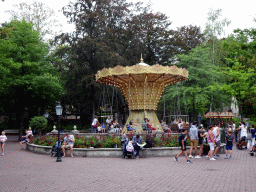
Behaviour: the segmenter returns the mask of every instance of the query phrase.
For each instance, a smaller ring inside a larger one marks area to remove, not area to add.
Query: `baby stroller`
[[[57,153],[58,141],[52,146],[51,157],[56,157],[57,155]],[[63,152],[61,150],[61,156],[63,156]],[[60,142],[62,146],[62,141],[60,141]]]
[[[238,147],[236,148],[240,150],[247,149],[247,143],[245,139],[246,138],[242,138],[236,145]]]
[[[134,147],[132,143],[133,142],[129,142],[125,145],[124,146],[124,150],[123,148],[124,152],[124,158],[126,158],[127,157],[132,159],[134,157],[135,153]]]

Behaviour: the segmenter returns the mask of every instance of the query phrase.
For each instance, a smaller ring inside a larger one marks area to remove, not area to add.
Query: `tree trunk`
[[[23,122],[25,111],[23,108],[20,113],[20,129],[19,134],[20,138],[21,138],[23,131]]]

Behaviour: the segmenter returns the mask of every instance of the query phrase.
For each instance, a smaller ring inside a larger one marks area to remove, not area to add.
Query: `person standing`
[[[249,149],[251,153],[252,151],[252,146],[254,146],[255,142],[255,131],[254,124],[251,124],[251,126],[249,130],[249,133],[250,131],[252,138],[251,136],[251,140],[248,141],[248,146],[247,149],[248,147],[248,151]]]
[[[230,158],[231,160],[232,156],[232,150],[234,137],[233,136],[231,133],[232,133],[232,130],[228,130],[228,135],[226,137],[226,151],[225,149],[226,153],[226,157],[223,159],[227,159]],[[228,151],[229,153],[230,156],[228,158]]]
[[[185,157],[187,161],[187,163],[192,163],[188,158],[186,146],[186,139],[187,131],[185,128],[183,131],[182,129],[182,134],[180,135],[178,141],[179,139],[179,145],[181,146],[181,150],[179,154],[173,158],[176,160],[174,161],[178,162],[178,157],[182,154],[184,153]]]
[[[216,147],[214,153],[214,158],[220,157],[219,156],[219,151],[221,143],[220,136],[220,124],[218,123],[216,123],[214,128],[213,129],[213,133],[216,139]]]
[[[203,155],[203,149],[205,141],[205,139],[204,141],[205,135],[203,129],[202,125],[201,127],[200,125],[198,133],[199,141],[200,150],[199,151],[199,156],[202,157]]]
[[[92,123],[92,129],[93,133],[96,133],[97,125],[98,121],[98,117],[95,117]]]
[[[0,141],[2,153],[2,156],[4,156],[4,149],[5,143],[7,140],[7,138],[4,131],[3,130],[0,136]]]
[[[107,130],[110,130],[110,126],[112,121],[112,119],[109,115],[108,118],[106,120]]]
[[[241,133],[240,136],[240,141],[245,141],[247,136],[247,130],[244,122],[242,122],[238,125],[240,125],[238,129]]]
[[[195,150],[195,158],[201,158],[197,153],[198,151],[197,146],[198,148],[198,138],[199,140],[198,135],[197,122],[193,122],[192,126],[191,127],[189,132],[191,143],[190,153],[189,157],[192,158],[194,158],[192,155],[193,149]]]
[[[211,160],[217,160],[211,156],[213,156],[214,147],[216,142],[216,141],[213,131],[213,126],[211,126],[213,125],[209,126],[209,130],[207,136],[207,141],[209,145],[210,149],[209,153],[210,159]]]

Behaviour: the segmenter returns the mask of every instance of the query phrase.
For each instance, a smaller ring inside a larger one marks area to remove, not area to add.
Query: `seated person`
[[[100,125],[98,125],[97,128],[98,133],[102,133],[102,126]]]
[[[29,131],[28,129],[27,134],[33,136],[33,133],[31,127],[29,127]]]
[[[136,158],[140,158],[139,157],[140,146],[137,144],[142,144],[142,137],[139,135],[137,135],[133,137],[133,141],[134,147],[136,154]]]
[[[146,146],[145,144],[144,148],[152,148],[153,145],[152,144],[151,139],[149,135],[147,135],[145,140]]]
[[[127,139],[125,132],[124,134],[122,134],[121,142],[121,146],[122,150],[123,148],[126,142],[127,144],[128,140],[128,137]]]
[[[147,124],[146,123],[147,119],[145,117],[142,123],[142,127],[143,131],[147,130]]]
[[[136,131],[136,129],[131,127],[132,126],[128,125],[126,126],[127,130],[128,131],[132,131],[134,134]]]
[[[147,120],[148,128],[154,133],[156,130],[156,128],[152,127],[152,124],[150,120],[149,119]]]
[[[73,156],[73,147],[75,139],[73,135],[70,135],[70,133],[66,133],[66,138],[65,136],[62,148],[63,153],[63,157],[65,157],[65,148],[69,148],[68,147],[70,148],[71,156],[72,158]]]
[[[128,140],[124,143],[123,152],[123,157],[124,159],[127,155],[127,152],[132,152],[134,155],[134,151],[135,153],[133,142],[131,137],[128,142]]]
[[[27,132],[29,132],[27,130],[25,131],[26,135],[21,137],[21,141],[20,144],[22,150],[23,148],[23,144],[29,142],[29,136]]]
[[[104,134],[106,130],[106,126],[105,123],[102,123],[102,127],[101,125],[102,129],[102,131]]]
[[[166,123],[165,121],[163,124],[163,131],[169,133],[171,132],[171,130]]]

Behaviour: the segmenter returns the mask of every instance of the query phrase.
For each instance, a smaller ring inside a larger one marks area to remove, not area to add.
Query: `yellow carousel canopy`
[[[106,84],[118,87],[122,92],[125,98],[128,103],[131,110],[142,110],[140,109],[156,110],[158,102],[164,89],[167,85],[172,84],[186,80],[188,77],[188,71],[183,68],[179,68],[176,66],[163,66],[158,64],[151,66],[142,62],[132,66],[117,66],[113,68],[105,68],[97,72],[96,77],[96,81]]]

